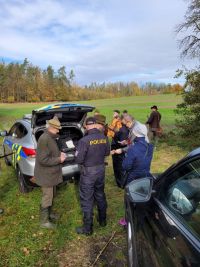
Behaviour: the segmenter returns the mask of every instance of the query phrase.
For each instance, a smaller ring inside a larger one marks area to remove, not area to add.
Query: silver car
[[[7,165],[12,165],[16,170],[20,191],[24,193],[31,191],[34,186],[36,186],[34,176],[34,171],[37,142],[42,133],[44,132],[47,120],[51,119],[56,115],[60,120],[62,127],[59,134],[59,138],[56,140],[61,151],[67,153],[67,161],[64,162],[62,168],[62,172],[64,180],[74,177],[75,178],[79,178],[79,166],[74,162],[75,150],[76,145],[79,139],[83,136],[84,132],[83,124],[88,112],[92,111],[95,107],[83,105],[63,103],[61,104],[54,104],[32,111],[32,114],[25,115],[22,119],[16,121],[9,131],[4,131],[0,132],[0,136],[4,136],[3,145],[2,143],[5,161]],[[74,146],[67,147],[67,144],[73,142]]]

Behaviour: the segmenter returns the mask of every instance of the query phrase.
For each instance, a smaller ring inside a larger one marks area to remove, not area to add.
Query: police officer
[[[94,117],[90,117],[86,119],[85,126],[88,133],[81,139],[80,139],[77,147],[76,158],[76,162],[81,165],[80,188],[79,187],[80,197],[80,202],[83,214],[83,226],[77,228],[76,231],[79,234],[83,234],[88,235],[92,234],[93,222],[93,209],[94,201],[96,202],[98,211],[98,219],[100,226],[106,226],[106,212],[107,206],[106,197],[104,192],[105,176],[105,167],[104,160],[106,155],[107,157],[110,153],[110,145],[108,139],[101,130],[98,129],[98,123]]]

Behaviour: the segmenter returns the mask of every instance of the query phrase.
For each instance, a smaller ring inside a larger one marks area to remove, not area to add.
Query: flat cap
[[[86,125],[90,125],[95,124],[97,123],[95,118],[93,117],[88,117],[85,122]]]
[[[95,120],[96,118],[96,123],[99,124],[105,125],[106,123],[106,117],[105,116],[101,114],[96,114],[98,115],[94,115]]]

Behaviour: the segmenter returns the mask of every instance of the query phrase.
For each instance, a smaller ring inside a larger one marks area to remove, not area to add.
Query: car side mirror
[[[153,182],[153,178],[151,177],[145,177],[147,178],[142,178],[134,180],[126,186],[125,191],[131,202],[138,203],[143,203],[148,202],[151,197],[152,193]]]
[[[0,131],[0,136],[3,137],[7,136],[7,134],[8,134],[6,130],[2,131]]]

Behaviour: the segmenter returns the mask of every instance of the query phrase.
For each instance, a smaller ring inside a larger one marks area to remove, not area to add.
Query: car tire
[[[19,189],[21,193],[27,193],[33,190],[31,189],[33,188],[31,188],[26,185],[23,173],[21,171],[19,166],[18,165],[16,170],[17,172],[17,176],[19,184]]]
[[[137,260],[136,243],[135,242],[134,229],[133,224],[129,218],[129,213],[127,207],[126,208],[126,212],[127,230],[127,261],[128,267],[138,267]]]
[[[80,174],[76,174],[75,176],[74,174],[74,182],[75,184],[79,184],[80,178]]]
[[[12,164],[11,163],[5,155],[4,159],[5,163],[7,166],[11,166]],[[4,149],[4,156],[5,154],[5,147]]]

